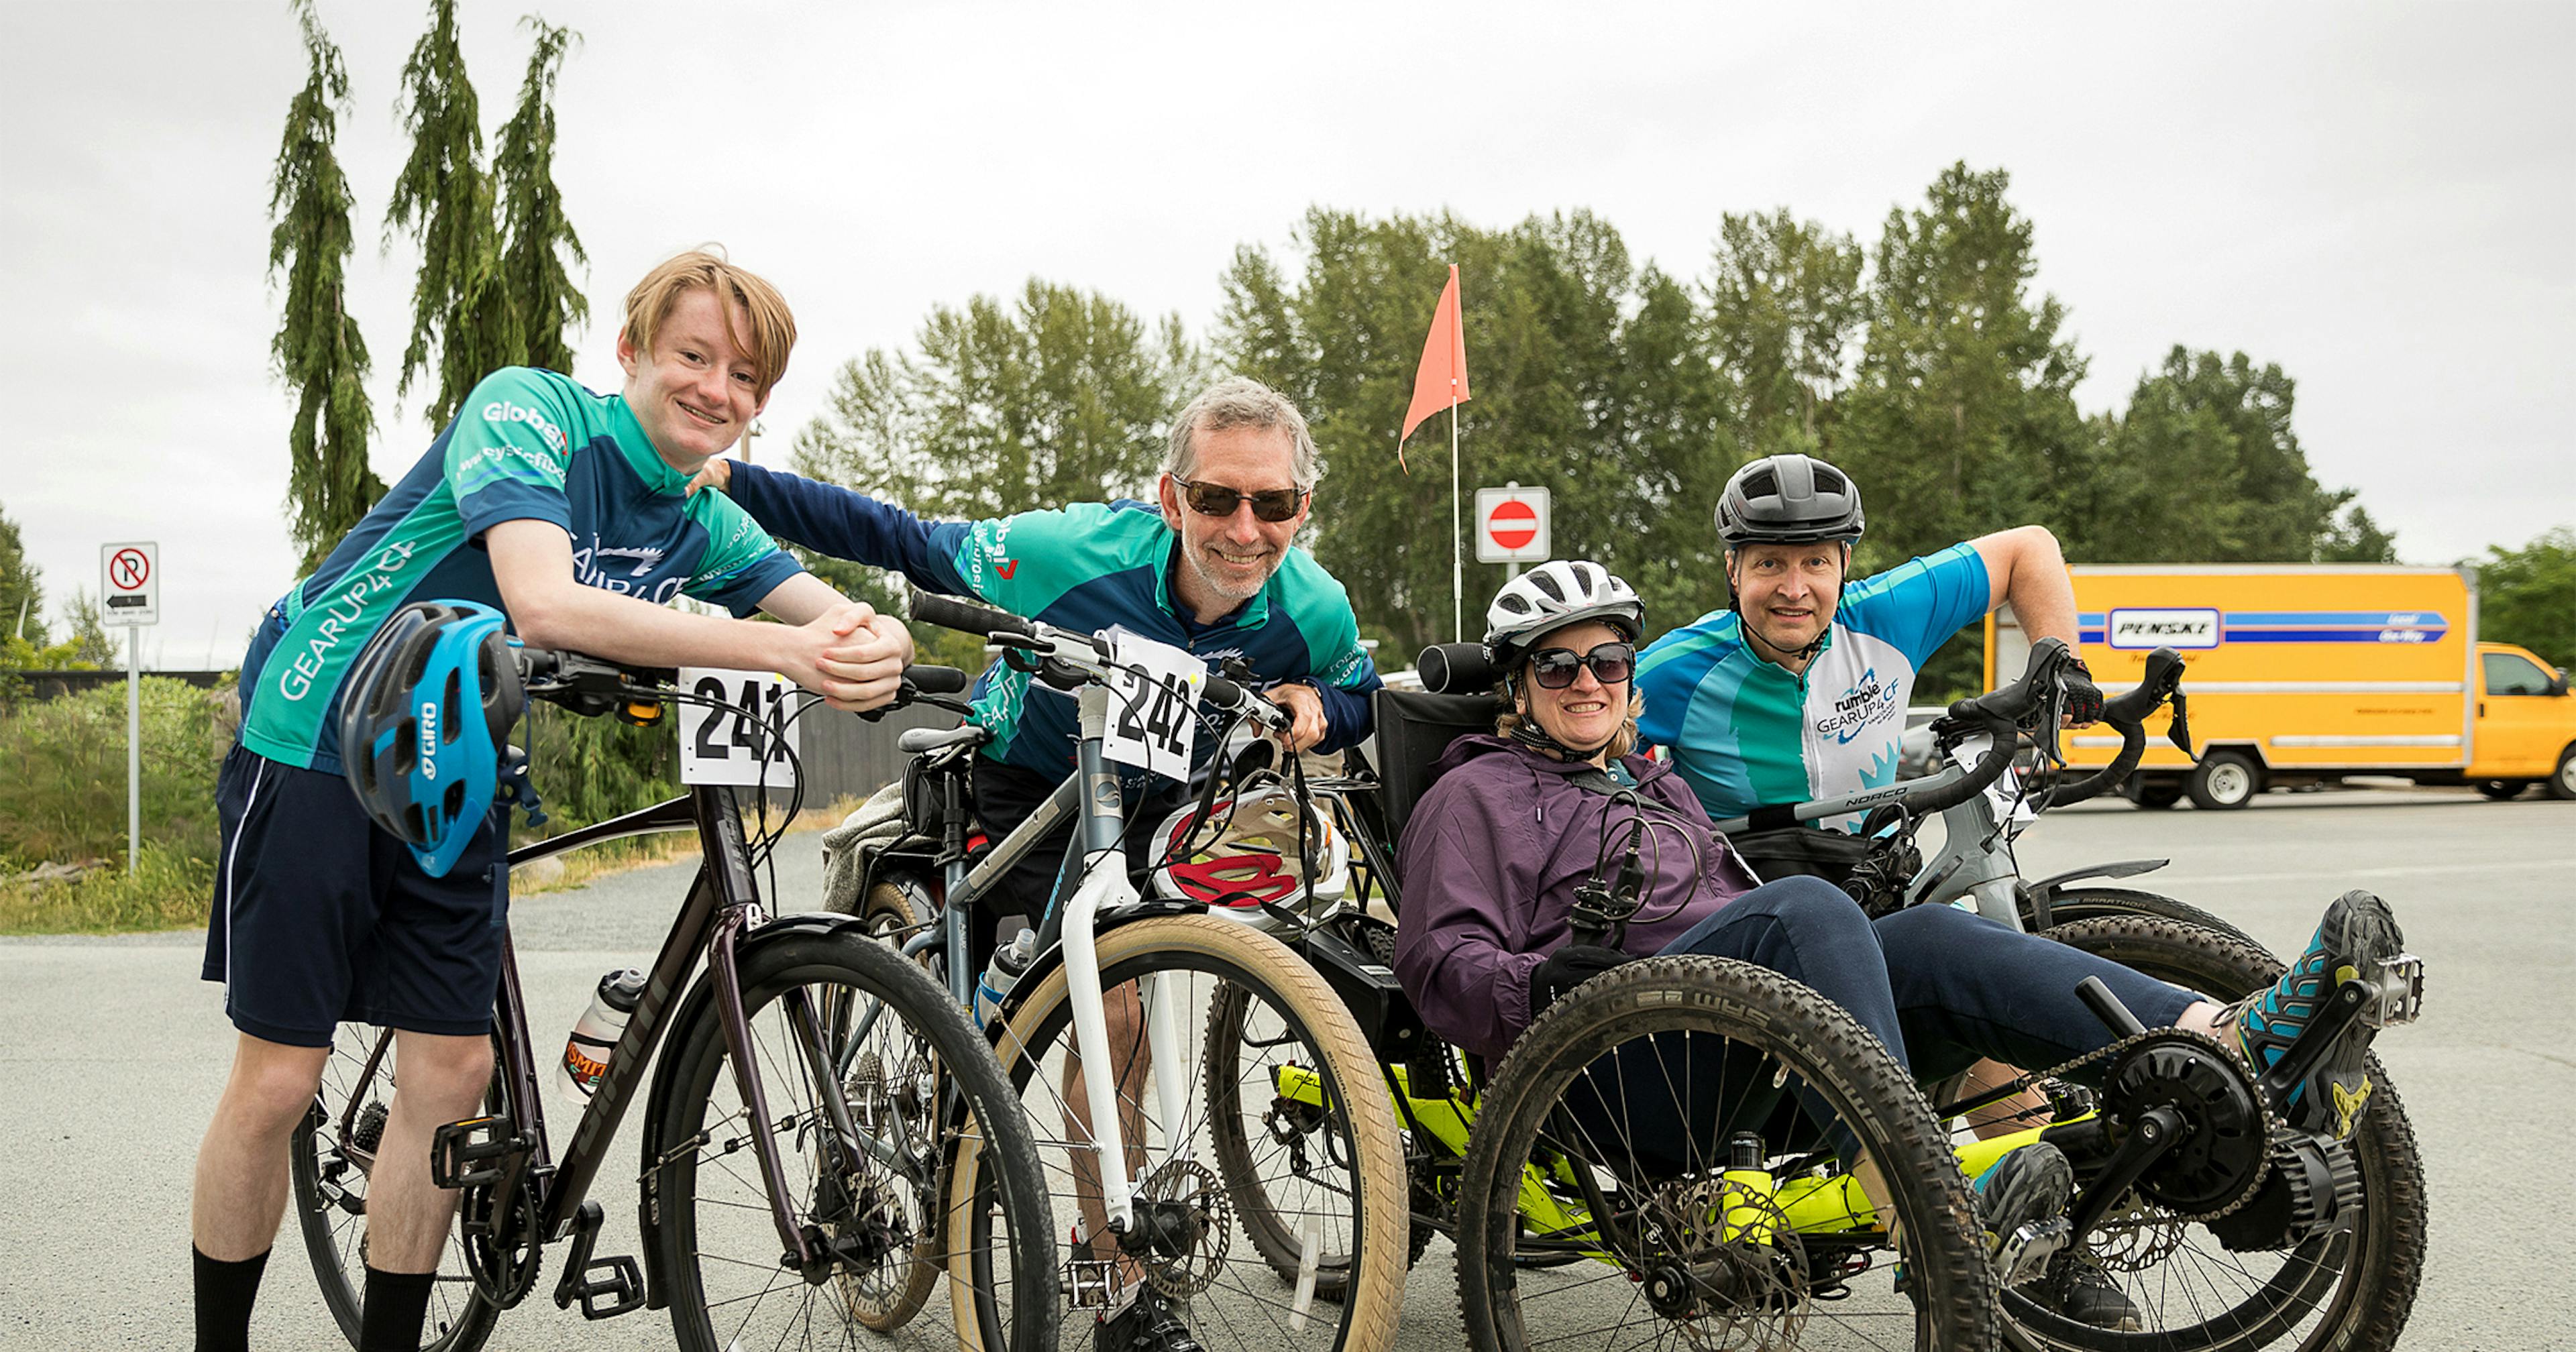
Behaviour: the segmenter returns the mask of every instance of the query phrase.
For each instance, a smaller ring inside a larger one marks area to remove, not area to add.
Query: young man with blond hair
[[[448,873],[432,878],[399,840],[373,826],[343,777],[337,713],[352,662],[387,617],[412,600],[469,600],[501,608],[524,643],[640,664],[754,667],[781,672],[840,709],[871,709],[890,701],[913,646],[901,626],[807,574],[741,511],[717,495],[686,496],[689,477],[742,436],[784,370],[796,336],[791,311],[770,283],[710,252],[688,252],[656,266],[628,296],[617,350],[623,391],[599,396],[558,372],[508,367],[482,380],[425,454],[321,564],[270,609],[241,664],[242,723],[217,787],[223,847],[202,975],[225,984],[225,1010],[239,1032],[232,1069],[198,1155],[192,1211],[198,1348],[245,1348],[251,1307],[288,1195],[288,1140],[312,1101],[340,1021],[392,1027],[402,1073],[369,1186],[362,1348],[416,1348],[455,1197],[432,1186],[428,1165],[434,1129],[477,1114],[491,1072],[488,1032],[505,934],[492,869],[506,849],[506,830],[488,819]],[[683,613],[662,604],[681,593],[726,606],[736,619]],[[756,610],[785,623],[749,623]]]

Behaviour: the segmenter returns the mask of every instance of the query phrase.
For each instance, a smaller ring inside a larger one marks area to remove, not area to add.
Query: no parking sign
[[[157,541],[103,544],[101,552],[103,624],[112,627],[157,625],[157,601],[160,576]]]

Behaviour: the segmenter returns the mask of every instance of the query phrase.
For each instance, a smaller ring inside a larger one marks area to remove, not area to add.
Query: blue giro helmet
[[[426,873],[442,878],[481,826],[494,801],[502,749],[524,706],[524,692],[505,631],[506,616],[492,607],[469,602],[414,602],[392,613],[355,661],[346,684],[339,724],[344,771],[361,805],[376,823],[406,843]]]

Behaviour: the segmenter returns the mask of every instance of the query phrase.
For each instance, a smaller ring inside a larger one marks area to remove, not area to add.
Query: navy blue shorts
[[[226,757],[217,786],[222,845],[202,976],[226,985],[226,1012],[238,1030],[271,1043],[329,1047],[338,1022],[352,1021],[432,1034],[470,1036],[489,1030],[503,952],[503,882],[494,875],[496,833],[488,821],[444,878],[427,877],[404,844],[372,823],[343,776],[276,763],[237,744]]]

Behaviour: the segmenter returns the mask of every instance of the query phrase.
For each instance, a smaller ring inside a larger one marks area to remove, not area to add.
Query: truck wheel
[[[2554,772],[2546,784],[2547,791],[2551,797],[2563,801],[2576,799],[2576,744],[2562,750]]]
[[[2478,792],[2492,800],[2505,801],[2515,798],[2530,786],[2530,780],[2484,780],[2477,783]]]
[[[2122,792],[2137,806],[2149,809],[2161,809],[2173,807],[2184,795],[2183,785],[2175,779],[2160,776],[2154,777],[2133,776]]]
[[[2186,790],[2196,806],[2206,810],[2231,810],[2241,808],[2263,789],[2262,769],[2249,757],[2240,752],[2221,750],[2206,753],[2189,778]]]

